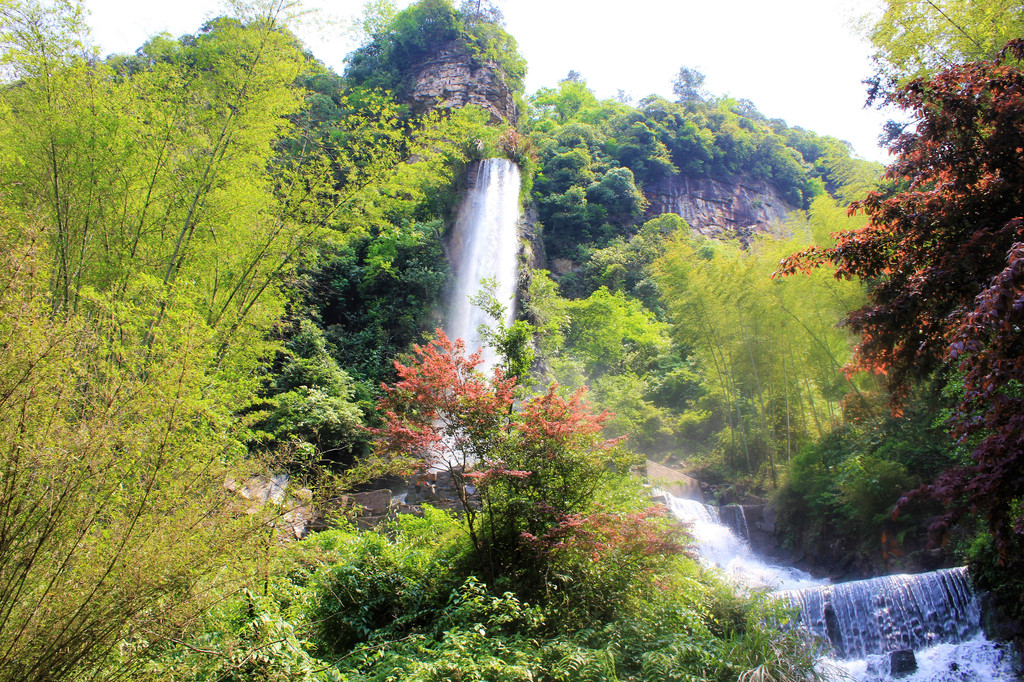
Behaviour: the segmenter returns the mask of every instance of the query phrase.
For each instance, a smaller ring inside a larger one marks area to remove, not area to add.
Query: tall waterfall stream
[[[753,554],[744,536],[745,523],[740,506],[718,508],[663,494],[674,516],[690,524],[701,560],[722,570],[728,579],[744,589],[766,589],[776,593],[799,611],[798,625],[829,644],[829,658],[823,659],[823,666],[836,680],[851,679],[867,682],[885,682],[896,679],[907,682],[1007,682],[1017,679],[1010,653],[1000,645],[987,640],[979,627],[980,609],[965,568],[948,569],[915,575],[895,575],[834,585],[794,568],[774,565]],[[890,672],[890,652],[913,649],[918,670],[900,677]],[[722,512],[727,509],[736,516],[726,520]]]
[[[467,353],[472,352],[484,345],[479,338],[478,329],[481,324],[494,324],[482,309],[469,302],[481,289],[483,280],[496,281],[495,298],[506,307],[506,325],[513,320],[519,246],[516,226],[519,218],[519,194],[521,182],[518,165],[503,159],[486,159],[476,165],[469,179],[469,186],[459,208],[451,237],[451,259],[455,283],[448,302],[445,331],[452,340],[459,338],[465,340]],[[485,347],[483,353],[484,367],[493,366],[497,359],[492,349]]]
[[[742,589],[769,589],[800,611],[798,624],[828,644],[830,658],[823,659],[823,667],[840,679],[880,682],[897,679],[890,671],[890,651],[914,649],[918,670],[898,678],[907,682],[1002,682],[1016,679],[1010,655],[1002,647],[985,639],[979,625],[980,611],[965,568],[914,575],[898,575],[832,585],[795,568],[774,565],[757,556],[748,546],[742,508],[733,508],[728,519],[717,508],[665,494],[671,512],[690,525],[703,561],[719,568]],[[481,324],[493,324],[484,311],[469,302],[481,289],[483,279],[495,281],[494,295],[506,308],[506,325],[513,320],[517,269],[520,174],[516,164],[502,159],[489,159],[476,164],[453,229],[450,254],[456,282],[447,305],[446,331],[451,339],[462,338],[469,353],[484,345],[477,331]],[[497,359],[492,349],[484,348],[485,367],[493,366]]]

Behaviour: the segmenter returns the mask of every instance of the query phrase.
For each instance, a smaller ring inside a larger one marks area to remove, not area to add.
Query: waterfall
[[[799,609],[799,625],[815,635],[828,640],[836,654],[842,659],[863,658],[871,654],[881,654],[904,649],[916,650],[942,642],[959,643],[978,633],[980,613],[966,568],[955,568],[914,575],[892,575],[871,579],[802,589],[780,595]]]
[[[979,627],[980,610],[965,567],[912,575],[896,575],[832,585],[795,568],[773,565],[756,556],[732,528],[746,530],[746,521],[739,511],[715,507],[659,492],[674,515],[689,525],[702,561],[721,569],[727,578],[742,589],[770,589],[798,611],[796,625],[820,640],[829,652],[822,665],[837,679],[882,682],[898,679],[902,682],[1009,682],[1017,679],[1013,658],[1002,645],[986,640]],[[904,653],[912,649],[915,669],[905,672],[893,671],[893,656]],[[729,516],[730,524],[721,523],[723,516]]]
[[[729,505],[720,509],[694,500],[685,499],[662,493],[669,508],[676,517],[690,525],[690,530],[698,545],[698,552],[705,562],[721,569],[732,582],[745,589],[791,590],[822,584],[823,581],[814,579],[810,574],[795,568],[775,565],[756,556],[749,546],[747,538],[736,533],[734,529],[721,521],[721,510],[734,519],[740,517],[743,525],[738,527],[746,531],[745,518],[735,511],[736,505]]]
[[[450,339],[463,338],[468,354],[483,346],[477,330],[481,324],[493,325],[494,321],[484,311],[469,302],[480,291],[482,280],[490,279],[496,281],[495,296],[506,309],[506,326],[513,321],[517,275],[520,176],[518,166],[505,159],[486,159],[474,165],[468,179],[468,189],[460,205],[452,232],[450,255],[455,282],[448,301],[445,330]],[[492,349],[484,348],[484,367],[492,367],[498,358]]]

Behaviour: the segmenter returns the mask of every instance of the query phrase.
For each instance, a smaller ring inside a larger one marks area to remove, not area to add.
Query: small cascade
[[[835,659],[823,658],[822,669],[826,679],[880,682],[1008,682],[1019,679],[1013,657],[1003,645],[986,640],[979,627],[980,611],[965,567],[914,575],[897,575],[832,585],[795,568],[773,565],[756,556],[742,537],[747,529],[741,505],[718,508],[659,492],[674,515],[689,525],[702,561],[722,569],[726,577],[744,589],[772,589],[799,611],[797,624],[829,646]],[[896,670],[898,658],[903,668]]]
[[[750,544],[750,534],[744,507],[741,505],[731,504],[720,507],[718,511],[721,521],[730,528],[732,532],[746,543]]]
[[[483,279],[496,281],[495,297],[506,307],[506,324],[510,324],[513,318],[519,244],[517,229],[519,214],[520,171],[517,165],[505,159],[486,159],[475,165],[468,179],[468,188],[459,208],[451,236],[450,252],[454,283],[447,306],[445,331],[452,340],[460,338],[465,341],[468,354],[483,346],[477,331],[481,324],[493,325],[494,321],[480,308],[471,304],[469,300],[481,290]],[[484,348],[485,367],[494,366],[497,357],[491,349]]]
[[[750,589],[792,590],[823,584],[807,573],[795,568],[775,565],[764,561],[753,553],[746,540],[721,521],[721,512],[731,507],[735,508],[725,513],[742,520],[742,528],[746,530],[745,519],[735,511],[736,505],[719,508],[693,500],[680,498],[663,493],[667,506],[677,518],[689,524],[701,558],[707,563],[721,568],[732,581],[741,587]]]
[[[870,654],[882,654],[905,649],[918,650],[943,642],[956,643],[964,641],[979,632],[980,611],[966,569],[962,567],[915,575],[894,575],[865,580],[802,589],[781,594],[799,609],[799,625],[813,634],[829,641],[836,654],[843,659],[864,658]]]

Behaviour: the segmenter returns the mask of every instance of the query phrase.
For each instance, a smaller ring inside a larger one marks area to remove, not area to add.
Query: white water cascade
[[[815,579],[809,574],[796,568],[774,565],[755,555],[745,538],[739,537],[730,526],[722,522],[719,509],[694,500],[685,499],[663,494],[670,509],[676,517],[690,525],[691,532],[697,542],[700,555],[705,562],[720,568],[731,582],[748,589],[790,590],[822,584],[820,580]]]
[[[506,307],[506,324],[511,324],[514,315],[515,291],[517,278],[519,198],[521,180],[518,165],[503,159],[486,159],[477,164],[469,176],[467,191],[460,205],[452,233],[450,254],[455,282],[448,301],[445,330],[451,340],[463,338],[468,354],[483,346],[477,330],[481,324],[493,325],[494,321],[480,308],[471,304],[469,300],[481,290],[483,279],[496,281],[495,298]],[[493,350],[484,347],[484,368],[495,365],[496,356]]]
[[[702,560],[721,569],[728,579],[744,589],[769,589],[799,610],[798,625],[819,639],[827,652],[821,669],[836,680],[852,679],[861,682],[1006,682],[1018,679],[1012,656],[1004,646],[987,640],[979,627],[980,611],[965,568],[949,569],[916,575],[896,575],[837,584],[814,578],[798,569],[774,565],[754,555],[746,541],[721,522],[718,508],[660,493],[675,516],[689,524]],[[891,670],[902,651],[913,650],[916,669],[902,672]]]

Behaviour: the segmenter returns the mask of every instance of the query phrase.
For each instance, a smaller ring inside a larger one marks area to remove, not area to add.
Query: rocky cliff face
[[[436,108],[456,108],[472,104],[483,108],[491,114],[491,121],[495,123],[503,121],[516,122],[516,110],[513,94],[504,81],[500,68],[494,63],[479,64],[468,54],[452,44],[441,46],[433,58],[420,65],[415,74],[415,86],[408,99],[418,114]]]
[[[695,231],[707,236],[718,236],[731,231],[744,243],[753,232],[764,232],[771,223],[784,219],[787,213],[797,208],[780,197],[773,186],[767,182],[740,180],[734,183],[725,183],[709,178],[691,178],[683,176],[670,176],[644,189],[649,202],[648,217],[652,217],[665,213],[675,213],[683,217]]]

